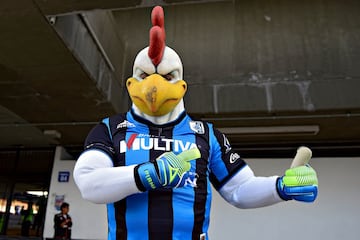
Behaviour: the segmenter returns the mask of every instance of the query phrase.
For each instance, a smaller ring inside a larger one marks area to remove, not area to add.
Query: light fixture
[[[44,130],[43,133],[44,135],[53,139],[60,139],[61,137],[61,133],[59,131],[55,130]]]
[[[48,192],[46,191],[27,191],[26,193],[31,195],[42,196],[47,196],[48,194]]]

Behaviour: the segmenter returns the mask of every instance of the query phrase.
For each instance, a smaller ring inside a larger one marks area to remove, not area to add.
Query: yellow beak
[[[126,83],[127,88],[131,99],[134,104],[143,112],[148,115],[153,116],[161,116],[171,112],[183,97],[187,89],[187,85],[184,80],[180,80],[175,83],[171,83],[158,74],[152,74],[147,77],[143,80],[139,81],[134,78],[129,78]]]

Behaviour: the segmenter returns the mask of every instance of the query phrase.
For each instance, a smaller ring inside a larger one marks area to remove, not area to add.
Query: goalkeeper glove
[[[277,190],[280,197],[285,200],[291,200],[293,199],[298,201],[307,202],[312,202],[316,200],[318,189],[318,181],[316,173],[314,169],[310,165],[307,165],[288,169],[282,177],[278,178],[277,183]]]
[[[147,162],[139,165],[135,167],[135,180],[139,190],[145,191],[160,188],[174,188],[183,187],[189,180],[193,183],[196,178],[196,173],[189,172],[191,165],[189,161],[200,158],[201,154],[198,148],[192,148],[192,149],[184,151],[176,156],[173,152],[167,152],[161,155],[153,162]]]

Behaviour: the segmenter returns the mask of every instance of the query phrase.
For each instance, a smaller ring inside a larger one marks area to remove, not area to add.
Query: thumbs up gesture
[[[135,178],[138,188],[143,191],[160,188],[175,188],[182,187],[190,180],[192,183],[196,177],[196,173],[190,172],[189,171],[191,167],[190,161],[200,158],[201,154],[198,148],[192,148],[192,149],[184,151],[176,156],[173,152],[167,152],[158,157],[154,162],[149,162],[138,165],[135,169]]]

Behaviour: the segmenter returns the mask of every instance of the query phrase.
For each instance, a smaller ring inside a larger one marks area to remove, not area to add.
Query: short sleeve
[[[103,151],[109,155],[112,159],[114,157],[115,151],[113,145],[113,143],[110,137],[108,128],[107,127],[104,123],[99,123],[99,124],[92,128],[87,137],[84,144],[84,150],[86,151],[92,149],[97,149]]]
[[[220,189],[226,182],[230,180],[232,176],[233,176],[245,166],[247,165],[245,161],[241,159],[240,154],[235,151],[231,146],[229,141],[226,136],[215,128],[210,128],[210,146],[211,151],[210,158],[210,179],[213,185],[216,189]]]

